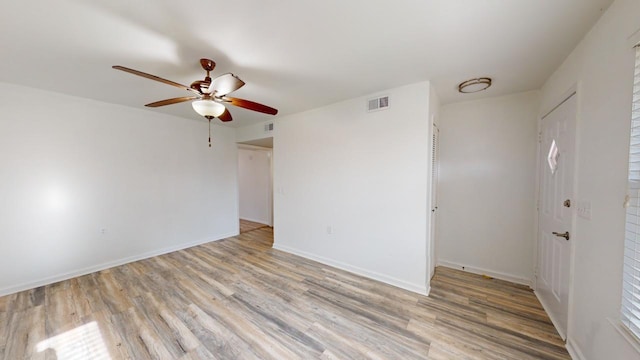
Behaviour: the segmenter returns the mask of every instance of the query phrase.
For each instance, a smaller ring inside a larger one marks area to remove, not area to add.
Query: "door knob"
[[[568,231],[564,233],[552,232],[552,234],[559,237],[563,237],[568,241],[570,239],[570,235]]]

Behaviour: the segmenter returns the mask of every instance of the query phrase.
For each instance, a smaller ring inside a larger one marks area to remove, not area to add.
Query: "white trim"
[[[240,215],[239,192],[239,150],[237,146],[234,148],[235,156],[235,170],[234,193],[235,201],[236,199],[235,206],[236,204],[235,211],[235,216],[234,221],[235,219],[236,231],[238,235],[240,232],[240,226],[239,221]]]
[[[568,340],[566,344],[566,348],[570,355],[573,360],[587,360],[587,359],[583,354],[579,347],[577,345],[573,340]]]
[[[577,211],[572,211],[571,233],[576,234],[576,237],[570,242],[569,257],[569,263],[568,298],[567,317],[565,341],[568,341],[569,335],[573,333],[574,303],[574,298],[575,294],[574,287],[577,238],[579,239],[579,234],[577,230]],[[575,137],[573,152],[573,181],[571,198],[577,201],[579,185],[578,181],[580,154],[579,150],[582,140],[580,134],[580,120],[582,117],[581,108],[582,110],[582,81],[578,81],[571,89],[575,94],[576,100],[574,129]],[[584,357],[580,351],[578,350],[579,354]]]
[[[224,239],[239,235],[237,231],[230,233],[221,235],[217,238],[200,240],[188,243],[171,246],[116,260],[64,273],[51,276],[38,281],[34,281],[0,289],[0,297],[26,290],[28,290],[66,280],[100,271],[145,259],[193,247],[207,243]]]
[[[464,271],[480,275],[484,275],[522,285],[531,286],[531,279],[523,277],[508,274],[501,272],[480,268],[465,265],[457,263],[444,260],[438,260],[437,265],[450,268]]]
[[[428,139],[430,152],[430,160],[428,164],[427,178],[429,179],[428,194],[429,202],[427,210],[428,211],[427,244],[428,244],[427,255],[429,266],[427,270],[429,279],[432,279],[435,274],[435,270],[437,262],[437,220],[438,216],[437,209],[438,204],[437,202],[438,198],[437,194],[438,188],[438,176],[434,177],[434,172],[439,172],[439,160],[438,151],[439,129],[436,122],[436,114],[432,114],[430,120],[430,130],[428,135]],[[434,164],[436,168],[434,171]],[[434,213],[434,206],[436,209]]]
[[[556,330],[562,339],[566,341],[568,337],[567,338],[567,334],[562,331],[558,325],[558,321],[555,317],[549,310],[549,308],[543,298],[543,297],[539,296],[538,292],[534,289],[534,295],[535,293],[536,297],[541,304],[547,315],[550,319]]]
[[[631,332],[620,320],[616,320],[608,318],[609,323],[614,327],[631,346],[639,355],[640,353],[640,343],[639,339],[634,336]]]
[[[356,274],[394,286],[422,295],[428,296],[430,289],[430,285],[423,285],[410,283],[396,278],[368,270],[338,261],[333,260],[325,257],[299,250],[286,246],[282,246],[274,244],[272,248],[285,252],[322,263],[330,266]]]

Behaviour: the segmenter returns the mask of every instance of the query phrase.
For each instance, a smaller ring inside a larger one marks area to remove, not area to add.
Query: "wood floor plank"
[[[180,358],[178,359],[181,360],[218,360],[219,358],[215,356],[208,350],[203,346],[200,346],[186,354]]]
[[[327,343],[328,350],[326,350],[322,353],[323,358],[334,359],[358,359],[363,358],[375,360],[384,360],[384,358],[371,350],[361,343],[356,341],[351,341],[349,337],[344,337],[341,333],[334,331],[319,323],[314,323],[309,330],[309,336],[316,339]]]
[[[274,338],[270,336],[258,326],[248,318],[241,315],[240,313],[224,302],[213,301],[207,306],[220,322],[225,324],[225,327],[229,329],[239,336],[242,340],[250,346],[252,350],[261,358],[286,359],[292,359],[297,358],[296,354],[285,347]]]
[[[244,233],[253,231],[267,226],[269,226],[264,224],[250,221],[244,219],[240,219],[239,222],[240,229],[240,233]]]
[[[317,358],[325,349],[324,345],[320,342],[316,341],[307,334],[308,322],[304,320],[302,314],[298,312],[285,309],[272,299],[262,294],[262,297],[252,296],[249,294],[239,292],[233,295],[233,303],[230,307],[234,308],[236,312],[250,319],[273,339],[293,352],[300,358]]]
[[[562,341],[531,289],[523,286],[447,268],[437,268],[431,283],[431,297],[426,297],[274,249],[272,227],[261,226],[247,229],[237,236],[14,294],[0,298],[0,359],[57,359],[60,351],[75,351],[85,357],[100,359],[362,359],[570,359]]]
[[[46,351],[37,347],[39,342],[46,340],[44,317],[45,310],[43,305],[38,305],[12,314],[10,321],[7,345],[5,349],[5,359],[45,359]]]
[[[145,343],[145,334],[141,334],[140,324],[136,324],[131,321],[132,319],[126,310],[110,315],[111,321],[115,329],[121,337],[121,346],[126,347],[128,353],[130,353],[133,359],[153,359],[149,349]]]
[[[97,324],[101,334],[100,338],[105,349],[111,359],[134,359],[134,354],[130,347],[126,346],[126,342],[124,341],[123,336],[128,336],[119,331],[117,326],[113,323],[114,318],[109,315],[106,310],[95,312],[85,319],[86,323],[89,323],[93,321]]]
[[[126,315],[131,323],[136,324],[135,332],[129,333],[129,335],[137,334],[139,339],[152,359],[172,359],[177,358],[185,354],[173,341],[171,334],[167,332],[161,333],[166,336],[160,335],[158,331],[154,328],[154,324],[149,320],[150,316],[146,314],[147,311],[134,306],[126,310]]]
[[[389,291],[390,289],[389,285],[384,284],[371,279],[369,279],[344,271],[326,266],[322,266],[321,270],[327,278],[332,278],[344,283],[353,285],[371,293],[383,294],[391,300],[396,301],[404,301],[412,303],[416,303],[422,296],[409,291]]]
[[[113,273],[116,269],[109,269],[95,274],[95,279],[99,284],[98,286],[102,300],[113,314],[117,314],[125,311],[133,306],[130,300],[132,294],[133,294],[138,290],[123,287],[127,284],[119,284]]]
[[[408,330],[425,337],[431,339],[430,350],[429,355],[432,356],[434,347],[436,353],[440,353],[439,357],[445,356],[448,359],[479,359],[488,358],[499,359],[503,357],[488,346],[482,346],[482,344],[471,340],[467,337],[453,337],[441,328],[435,324],[416,321],[412,319],[407,326]]]
[[[535,339],[562,347],[564,346],[564,342],[555,333],[555,329],[552,324],[545,324],[538,321],[515,316],[499,311],[487,311],[487,323],[516,332],[520,333]]]
[[[55,336],[60,333],[68,331],[82,324],[80,316],[76,311],[72,292],[53,288],[47,288],[45,305],[45,323],[46,335],[50,337]]]
[[[96,273],[76,278],[78,285],[80,289],[80,294],[85,298],[88,305],[92,314],[106,309],[106,306],[102,297],[99,284],[96,280]]]
[[[159,316],[169,328],[173,337],[174,337],[176,342],[181,349],[188,354],[196,350],[201,346],[200,342],[197,338],[177,316],[163,301],[158,299],[153,293],[147,293],[146,297],[148,301],[156,310]]]
[[[203,345],[211,352],[224,359],[239,359],[243,358],[250,359],[259,359],[259,356],[252,350],[250,346],[246,343],[236,334],[230,330],[222,323],[203,311],[201,308],[194,304],[191,304],[187,311],[188,316],[183,318],[191,328],[194,333],[200,340]]]
[[[8,327],[9,323],[8,318],[8,314],[7,312],[4,312],[0,313],[0,359],[4,359],[4,356],[3,356],[8,336]]]
[[[317,321],[332,328],[338,329],[342,335],[353,339],[353,341],[362,343],[373,351],[387,358],[417,359],[426,358],[428,351],[429,341],[422,342],[416,335],[388,323],[382,326],[377,322],[377,318],[359,310],[355,313],[351,312],[353,308],[349,306],[344,306],[330,297],[318,292],[309,292],[308,296],[310,301],[321,305],[312,309],[312,313]]]
[[[6,313],[9,309],[9,305],[13,300],[13,298],[17,295],[15,294],[11,294],[13,295],[9,295],[2,297],[0,297],[0,313]]]

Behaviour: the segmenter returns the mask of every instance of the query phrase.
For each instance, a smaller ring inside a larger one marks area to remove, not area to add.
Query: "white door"
[[[568,316],[571,242],[574,241],[571,234],[573,222],[573,210],[575,203],[573,196],[574,157],[576,113],[576,98],[574,94],[544,118],[541,125],[540,171],[539,216],[536,292],[562,338],[566,339]]]
[[[431,203],[430,226],[430,253],[431,267],[429,270],[430,277],[433,277],[435,271],[436,257],[436,224],[438,205],[437,193],[438,175],[438,168],[439,164],[438,160],[439,156],[438,152],[439,130],[435,123],[433,124],[432,143],[431,184],[431,190],[430,194]]]

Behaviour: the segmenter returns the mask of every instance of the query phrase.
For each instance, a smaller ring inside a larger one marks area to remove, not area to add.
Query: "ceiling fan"
[[[192,106],[195,111],[209,120],[209,125],[213,118],[218,118],[225,123],[234,120],[225,105],[229,104],[251,110],[272,115],[276,115],[278,110],[274,108],[248,100],[226,96],[240,88],[246,84],[238,77],[231,73],[227,73],[212,79],[209,74],[215,67],[215,62],[209,59],[204,58],[199,60],[201,65],[206,72],[206,77],[202,80],[197,80],[191,83],[189,87],[163,78],[119,65],[112,66],[113,69],[119,70],[180,88],[191,92],[192,96],[178,97],[154,102],[144,105],[148,107],[157,107],[179,103],[188,101],[192,101]],[[211,146],[210,136],[209,138],[209,146]]]

